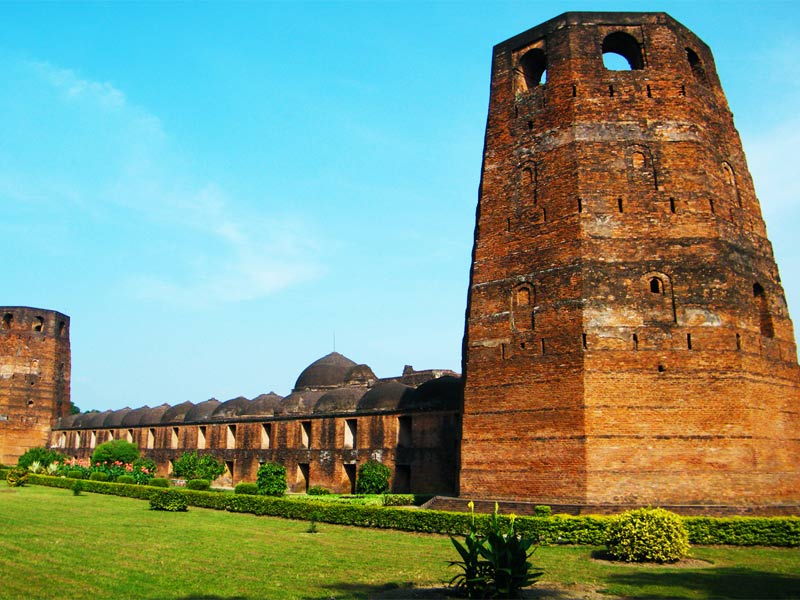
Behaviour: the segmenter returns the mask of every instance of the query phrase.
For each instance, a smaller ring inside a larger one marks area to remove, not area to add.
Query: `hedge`
[[[299,502],[291,498],[230,494],[169,488],[185,496],[188,506],[310,521],[313,515],[316,521],[350,526],[384,528],[415,532],[464,535],[468,532],[473,518],[478,529],[483,530],[488,523],[490,515],[388,507],[369,505],[354,505],[306,500]],[[683,517],[692,544],[702,545],[769,546],[800,547],[800,517]],[[551,517],[516,517],[515,528],[518,533],[530,535],[543,544],[603,545],[606,527],[611,517],[555,515]],[[148,486],[83,480],[83,491],[149,500],[155,488]],[[69,489],[75,481],[69,478],[30,474],[27,483]],[[500,515],[501,522],[508,523],[508,516]]]

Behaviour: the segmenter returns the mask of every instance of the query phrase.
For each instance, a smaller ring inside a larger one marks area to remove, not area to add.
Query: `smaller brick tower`
[[[25,307],[0,307],[0,464],[13,464],[29,448],[47,445],[51,428],[59,418],[70,413],[70,362],[69,317],[56,311]]]

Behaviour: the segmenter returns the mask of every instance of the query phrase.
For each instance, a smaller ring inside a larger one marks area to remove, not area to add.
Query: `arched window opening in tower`
[[[707,81],[706,74],[702,62],[696,52],[690,48],[685,48],[687,59],[693,74],[700,82],[705,84]]]
[[[616,71],[627,70],[639,70],[644,68],[644,62],[641,48],[635,37],[623,32],[614,32],[605,37],[602,44],[603,61],[604,67],[608,70]]]
[[[769,305],[764,288],[757,281],[753,286],[753,293],[759,316],[760,331],[762,335],[770,338],[774,337],[774,328],[771,313],[769,309]]]
[[[525,53],[519,60],[519,68],[522,72],[526,90],[530,90],[542,84],[546,83],[547,58],[545,52],[539,48],[534,48]]]
[[[738,193],[738,188],[736,182],[736,178],[732,166],[727,162],[723,162],[722,165],[723,177],[725,182],[728,187],[730,197],[741,207],[741,200]]]
[[[531,295],[530,288],[526,286],[522,286],[517,289],[515,295],[516,305],[522,307],[526,307],[530,305]]]
[[[661,279],[657,277],[652,277],[649,282],[650,292],[656,294],[663,294],[664,290],[663,283]]]
[[[525,167],[522,171],[522,182],[524,186],[531,186],[533,183],[533,175],[532,171],[530,167]]]
[[[36,316],[32,326],[33,331],[38,332],[42,332],[44,329],[44,319],[40,316]]]
[[[13,320],[13,315],[10,313],[5,313],[3,317],[2,324],[4,329],[9,329],[11,328],[11,324]]]

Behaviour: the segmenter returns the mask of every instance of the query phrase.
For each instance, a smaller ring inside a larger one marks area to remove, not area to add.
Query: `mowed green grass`
[[[397,588],[391,597],[403,597],[403,589],[442,585],[456,572],[446,565],[456,555],[447,537],[319,524],[317,534],[307,533],[309,523],[192,508],[186,513],[151,512],[146,501],[85,493],[75,498],[69,490],[32,486],[12,489],[0,482],[0,598],[186,598],[367,598]],[[690,568],[618,565],[592,559],[593,547],[540,547],[534,556],[535,565],[546,570],[540,587],[558,586],[561,599],[594,592],[624,597],[673,598],[799,598],[800,592],[800,549],[693,547],[692,555],[703,561]]]

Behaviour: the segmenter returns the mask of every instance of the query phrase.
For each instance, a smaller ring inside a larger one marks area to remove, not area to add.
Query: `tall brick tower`
[[[689,30],[664,13],[566,13],[495,46],[463,353],[465,384],[460,495],[585,505],[773,505],[800,502],[800,379],[792,324],[742,147],[708,47]],[[604,53],[623,56],[630,68],[615,71],[604,67]]]
[[[70,362],[69,317],[55,311],[24,307],[0,307],[0,463],[12,464],[30,447],[47,446],[50,430],[58,418],[70,413]]]

